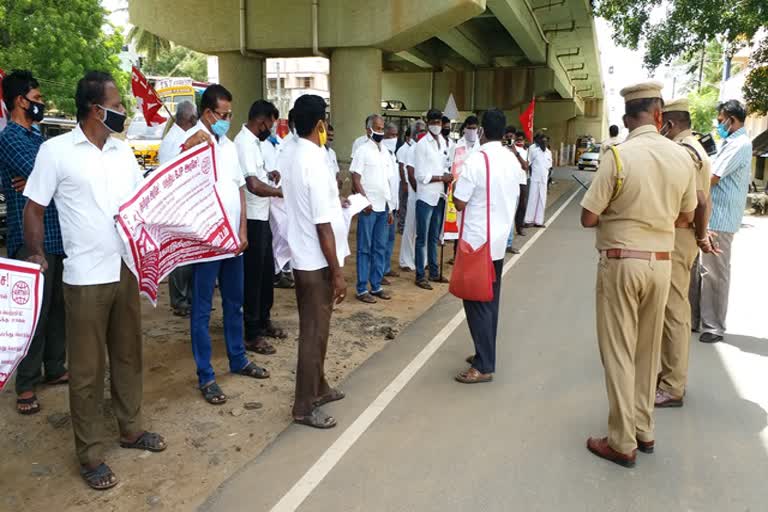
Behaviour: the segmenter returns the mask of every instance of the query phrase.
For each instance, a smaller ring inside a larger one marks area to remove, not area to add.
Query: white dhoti
[[[527,224],[543,225],[547,198],[547,182],[541,182],[531,181],[528,193],[528,200],[524,222]]]
[[[401,268],[407,268],[415,271],[416,267],[415,262],[416,215],[416,193],[409,185],[408,190],[406,218],[400,247],[399,264]]]

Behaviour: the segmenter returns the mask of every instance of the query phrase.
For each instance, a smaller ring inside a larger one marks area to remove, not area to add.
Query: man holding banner
[[[51,139],[42,145],[24,193],[28,200],[24,213],[24,241],[33,256],[28,259],[46,269],[44,216],[47,207],[54,199],[58,209],[65,254],[63,275],[70,378],[69,401],[81,476],[90,487],[99,490],[114,487],[119,480],[104,462],[106,447],[103,428],[105,361],[109,357],[112,402],[119,429],[121,447],[158,452],[166,449],[166,442],[160,435],[144,431],[141,412],[143,369],[141,319],[137,280],[121,259],[122,243],[114,224],[120,205],[142,181],[142,173],[128,144],[111,135],[123,131],[126,116],[120,93],[113,78],[108,73],[90,72],[78,83],[75,99],[79,124],[73,131]]]

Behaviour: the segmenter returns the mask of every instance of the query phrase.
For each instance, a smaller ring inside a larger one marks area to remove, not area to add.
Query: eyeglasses
[[[232,111],[229,111],[224,113],[213,110],[212,112],[217,116],[223,120],[227,120],[232,118]]]

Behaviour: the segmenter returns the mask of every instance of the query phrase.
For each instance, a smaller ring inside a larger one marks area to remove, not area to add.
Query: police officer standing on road
[[[709,195],[711,172],[711,164],[707,153],[693,134],[687,99],[681,97],[664,106],[662,134],[681,145],[689,152],[696,169],[696,181],[697,205],[694,216],[694,222],[680,222],[675,225],[675,246],[672,258],[672,270],[671,285],[665,313],[661,350],[661,367],[655,401],[655,407],[682,407],[688,370],[688,361],[691,332],[691,311],[689,299],[690,273],[700,249],[706,253],[714,252],[707,231],[709,215]]]
[[[587,448],[597,456],[626,467],[634,467],[637,447],[646,454],[654,451],[653,408],[665,306],[669,291],[676,222],[692,222],[697,203],[694,162],[685,149],[660,135],[658,131],[662,126],[662,83],[648,82],[628,87],[620,91],[626,102],[624,121],[630,133],[626,141],[606,154],[582,203],[581,223],[585,227],[596,227],[596,246],[600,254],[596,287],[597,334],[601,358],[604,367],[609,406],[608,437],[587,439]]]

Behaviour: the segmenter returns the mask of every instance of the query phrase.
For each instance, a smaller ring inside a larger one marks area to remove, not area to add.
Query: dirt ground
[[[212,317],[213,361],[218,381],[230,400],[221,407],[207,404],[197,390],[195,368],[189,341],[189,321],[170,315],[166,286],[155,310],[142,298],[145,367],[144,412],[146,428],[164,434],[170,447],[161,454],[119,449],[108,384],[105,388],[104,424],[115,443],[107,453],[107,461],[120,480],[120,485],[106,492],[90,491],[80,479],[74,453],[66,387],[40,389],[38,395],[43,411],[27,418],[14,413],[13,383],[0,397],[0,512],[54,510],[77,511],[139,511],[150,510],[189,511],[201,503],[219,484],[262,451],[290,422],[294,386],[298,323],[294,290],[276,290],[275,305],[272,312],[274,321],[289,332],[289,337],[276,343],[277,354],[269,357],[250,354],[253,360],[271,371],[271,379],[260,381],[229,374],[223,340],[221,307],[218,303]],[[413,286],[413,273],[402,273],[389,288],[395,300],[369,305],[354,300],[355,266],[353,233],[349,240],[353,254],[344,264],[348,288],[348,298],[333,314],[326,369],[329,382],[335,386],[364,361],[389,343],[397,343],[396,335],[447,292],[447,285],[435,285],[435,291],[425,291]],[[573,189],[573,183],[560,182],[551,187],[550,205],[565,192]],[[396,269],[399,250],[396,246],[392,263]],[[446,246],[445,261],[449,259],[450,246]],[[449,277],[451,267],[445,264],[445,274]]]

